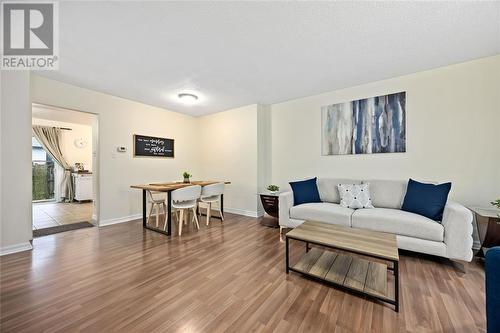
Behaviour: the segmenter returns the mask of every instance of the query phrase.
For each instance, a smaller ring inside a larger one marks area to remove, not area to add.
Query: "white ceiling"
[[[410,73],[500,53],[500,2],[189,2],[60,2],[60,70],[56,72],[39,72],[43,76],[176,111],[196,116],[254,103],[269,104]],[[190,106],[179,104],[175,95],[186,90],[198,92],[201,98],[198,104]]]

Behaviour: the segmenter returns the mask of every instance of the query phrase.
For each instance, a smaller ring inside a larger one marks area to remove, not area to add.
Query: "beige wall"
[[[141,211],[141,191],[130,189],[129,185],[152,182],[181,180],[183,170],[188,170],[195,175],[199,174],[196,154],[197,150],[197,130],[195,118],[136,102],[33,75],[31,76],[32,102],[48,105],[88,112],[98,114],[99,126],[98,136],[99,146],[99,165],[94,167],[94,174],[97,166],[100,181],[99,216],[101,225],[118,222],[138,217]],[[133,134],[139,134],[171,138],[175,139],[175,159],[133,158]],[[117,153],[117,146],[125,146],[129,150],[125,153]]]
[[[181,179],[181,173],[186,170],[193,174],[195,179],[217,179],[230,180],[225,197],[227,211],[256,216],[260,210],[256,193],[271,182],[285,187],[290,180],[316,176],[394,179],[406,179],[410,177],[421,180],[454,182],[451,197],[466,204],[487,205],[490,200],[500,196],[500,130],[500,55],[428,71],[267,106],[251,105],[207,116],[196,118],[36,76],[31,76],[32,102],[95,113],[99,121],[99,130],[92,133],[98,136],[98,163],[93,165],[94,173],[99,175],[101,196],[98,200],[101,225],[137,218],[141,211],[141,192],[128,188],[132,184]],[[8,245],[25,244],[31,237],[31,157],[30,144],[31,130],[30,77],[25,73],[2,72],[1,163],[1,199],[2,207],[26,207],[20,210],[2,210],[2,250]],[[321,126],[320,108],[324,105],[394,92],[407,91],[407,152],[402,154],[385,154],[338,156],[321,156],[320,130]],[[132,134],[141,134],[175,138],[175,159],[132,158]],[[7,138],[27,147],[14,151],[6,142]],[[126,146],[129,150],[123,154],[116,152],[116,146]]]
[[[487,58],[331,92],[272,105],[272,181],[284,186],[291,180],[315,176],[392,179],[406,179],[410,177],[417,179],[442,182],[453,181],[451,197],[466,204],[488,205],[489,201],[500,196],[500,56]],[[321,156],[321,106],[406,90],[407,104],[407,152],[395,154]]]
[[[28,71],[1,71],[1,90],[0,98],[1,102],[0,121],[0,246],[0,255],[32,248],[29,242],[32,237],[32,230],[31,226],[32,214],[31,199],[32,193],[31,172],[31,113],[30,90],[30,77]]]
[[[255,216],[258,209],[257,196],[258,187],[257,152],[257,117],[258,105],[253,105],[247,106],[198,118],[197,123],[199,134],[197,147],[199,158],[199,177],[194,173],[194,178],[230,180],[232,185],[226,186],[225,200],[224,204],[226,211]]]
[[[256,193],[258,192],[258,176],[264,177],[262,172],[258,172],[258,163],[263,159],[258,157],[257,129],[258,115],[262,118],[263,111],[258,112],[259,105],[251,105],[198,118],[188,116],[78,87],[33,75],[32,80],[32,101],[36,103],[89,112],[97,114],[99,119],[100,195],[100,220],[102,225],[138,217],[141,211],[140,191],[128,188],[131,184],[180,180],[183,170],[193,174],[193,179],[218,179],[231,181],[231,185],[226,187],[225,200],[225,209],[230,212],[254,216],[258,214],[259,206]],[[132,152],[132,134],[142,134],[175,138],[175,159],[132,158]],[[116,153],[116,146],[128,146],[127,154]]]

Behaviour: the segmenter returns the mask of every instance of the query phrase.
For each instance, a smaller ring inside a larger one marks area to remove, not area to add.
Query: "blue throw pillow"
[[[450,182],[437,185],[418,182],[412,179],[409,179],[406,193],[402,207],[402,210],[422,215],[430,219],[437,221],[441,221],[449,192],[451,189],[451,184]]]
[[[317,202],[321,202],[320,196],[317,188],[316,177],[311,179],[302,181],[292,182],[289,183],[292,189],[294,198],[294,206],[299,205],[305,203]]]
[[[500,316],[497,315],[500,313],[500,247],[493,247],[488,250],[485,257],[486,261],[485,267],[486,293],[486,306],[487,328],[487,332],[500,332]]]

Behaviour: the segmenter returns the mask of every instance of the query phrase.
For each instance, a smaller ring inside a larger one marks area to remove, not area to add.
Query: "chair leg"
[[[181,209],[180,212],[180,217],[178,225],[179,225],[179,229],[178,233],[180,237],[182,233],[182,229],[184,217],[184,209]]]
[[[156,222],[156,226],[158,229],[159,223],[159,204],[157,203],[155,203],[155,208]]]
[[[187,225],[189,219],[190,211],[188,210],[186,210],[186,216],[184,220],[184,225]]]
[[[210,221],[211,211],[211,203],[209,202],[207,203],[206,218],[206,225],[208,226]]]
[[[196,208],[193,208],[193,216],[195,224],[198,230],[199,228],[200,230],[198,219],[196,212]]]
[[[146,224],[147,223],[149,226],[149,222],[153,211],[154,205],[154,203],[152,203],[151,206],[148,216]]]

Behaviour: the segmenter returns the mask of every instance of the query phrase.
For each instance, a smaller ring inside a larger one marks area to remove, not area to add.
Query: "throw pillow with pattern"
[[[339,191],[340,199],[341,197],[340,205],[344,207],[353,209],[368,208],[374,208],[371,201],[369,187],[369,183],[362,184],[340,184],[337,186]]]

